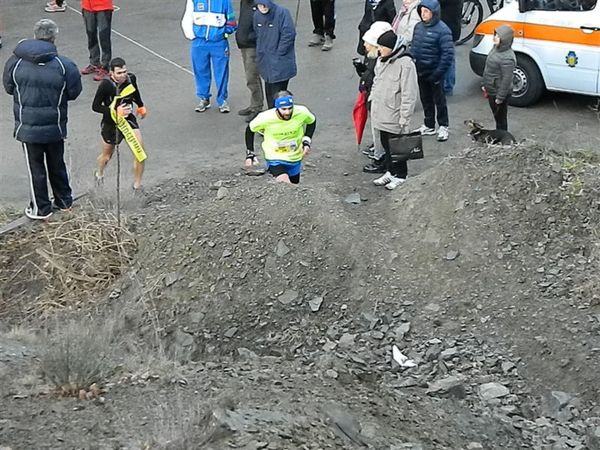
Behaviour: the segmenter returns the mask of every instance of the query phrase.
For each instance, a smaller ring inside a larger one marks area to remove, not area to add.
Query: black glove
[[[367,66],[362,62],[361,62],[359,58],[354,58],[352,61],[354,67],[359,77],[363,77],[362,76],[367,70]]]

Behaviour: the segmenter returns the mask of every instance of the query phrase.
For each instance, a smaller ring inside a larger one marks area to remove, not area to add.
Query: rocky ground
[[[22,230],[3,237],[1,285],[4,310],[0,343],[0,444],[11,448],[160,449],[311,449],[344,448],[402,449],[600,449],[600,412],[597,375],[600,369],[600,300],[598,296],[599,165],[595,158],[584,152],[565,155],[527,144],[514,148],[482,147],[465,150],[426,170],[420,162],[410,166],[418,174],[393,193],[374,186],[364,174],[356,174],[356,155],[334,160],[325,154],[311,158],[299,187],[276,184],[266,177],[251,177],[232,171],[199,174],[194,180],[174,180],[148,192],[143,201],[128,199],[125,226],[135,237],[137,251],[102,284],[66,279],[73,288],[59,294],[56,306],[48,302],[43,288],[54,279],[38,273],[66,273],[35,252],[27,270],[18,271],[20,245],[44,245],[48,228]],[[75,386],[61,386],[56,375],[61,348],[69,348],[70,366],[77,357],[95,368],[95,377]],[[111,193],[107,186],[83,203],[80,211],[111,209]],[[86,275],[96,280],[103,274],[88,267]],[[22,305],[47,305],[43,314]]]

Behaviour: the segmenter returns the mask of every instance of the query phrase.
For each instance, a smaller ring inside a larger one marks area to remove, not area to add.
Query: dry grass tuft
[[[158,416],[154,423],[153,437],[141,448],[145,450],[194,450],[214,444],[222,443],[223,439],[230,437],[233,432],[227,422],[227,413],[225,409],[219,406],[208,406],[204,408],[197,405],[190,406],[189,399],[183,399],[180,394],[170,403],[158,405]]]
[[[114,215],[93,210],[77,210],[74,214],[62,217],[45,225],[33,225],[27,230],[22,230],[0,237],[0,317],[11,314],[26,317],[47,313],[50,309],[78,305],[106,287],[127,268],[136,250],[136,242],[131,233],[124,227],[119,228]]]
[[[116,357],[113,349],[116,345],[114,322],[109,322],[101,326],[97,326],[84,322],[77,322],[71,321],[59,328],[44,340],[40,354],[40,369],[45,379],[53,384],[59,394],[67,396],[78,396],[81,390],[87,391],[98,389],[94,387],[104,382],[116,367]]]

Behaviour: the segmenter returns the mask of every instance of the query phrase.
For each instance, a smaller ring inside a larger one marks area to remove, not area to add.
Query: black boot
[[[363,172],[368,173],[383,173],[386,171],[385,168],[385,161],[384,163],[385,158],[382,158],[378,160],[373,160],[373,162],[363,167]]]

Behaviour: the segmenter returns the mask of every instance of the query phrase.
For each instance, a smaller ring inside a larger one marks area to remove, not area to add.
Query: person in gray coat
[[[487,98],[496,123],[496,129],[501,130],[508,130],[507,115],[508,104],[512,91],[513,72],[516,65],[516,57],[514,52],[511,48],[514,36],[514,30],[508,25],[502,25],[495,30],[493,41],[495,45],[487,57],[483,75],[483,84],[482,88]]]
[[[375,76],[370,98],[371,102],[371,118],[374,128],[380,132],[382,146],[385,150],[385,158],[386,172],[380,177],[373,181],[375,185],[384,186],[389,190],[393,190],[405,181],[407,176],[407,161],[393,162],[388,140],[391,135],[403,134],[409,131],[409,123],[417,102],[419,90],[416,67],[411,55],[406,50],[406,45],[401,37],[399,39],[393,31],[387,31],[380,36],[377,41],[380,57],[375,67]]]

